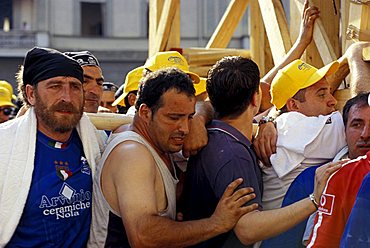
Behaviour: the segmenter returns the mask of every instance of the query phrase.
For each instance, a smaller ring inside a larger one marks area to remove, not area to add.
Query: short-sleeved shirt
[[[349,217],[343,233],[340,245],[341,248],[360,247],[370,247],[370,227],[369,223],[370,217],[370,172],[364,179],[359,190],[354,206]]]
[[[239,187],[253,187],[256,195],[255,199],[247,203],[249,205],[253,203],[257,203],[261,206],[262,183],[261,172],[256,160],[255,154],[251,147],[251,143],[243,134],[233,127],[223,121],[213,120],[207,128],[209,139],[207,146],[202,149],[197,155],[190,158],[189,160],[186,178],[184,188],[184,201],[185,205],[183,210],[184,220],[195,220],[210,217],[214,211],[227,186],[234,180],[238,178],[243,178],[243,184]],[[222,247],[227,239],[230,235],[230,231],[228,234],[220,235],[210,240],[197,245],[196,247]]]
[[[295,203],[307,197],[312,193],[314,189],[314,185],[315,171],[320,166],[314,166],[306,169],[301,173],[298,176],[293,182],[289,188],[286,194],[281,207],[284,207]],[[262,248],[273,248],[296,247],[296,248],[305,247],[302,243],[302,237],[305,231],[307,220],[306,218],[305,220],[301,222],[287,231],[277,236],[263,241],[261,247]]]
[[[36,149],[35,154],[35,164],[30,189],[23,213],[13,236],[6,247],[85,247],[88,239],[91,220],[92,182],[91,170],[83,152],[83,146],[76,130],[73,130],[71,137],[65,144],[51,139],[40,132],[37,133]]]
[[[332,175],[329,179],[320,200],[320,204],[318,213],[315,219],[315,223],[311,234],[309,243],[307,247],[339,247],[340,241],[345,225],[350,214],[363,179],[370,171],[370,151],[364,156],[362,156],[346,164],[339,170]]]

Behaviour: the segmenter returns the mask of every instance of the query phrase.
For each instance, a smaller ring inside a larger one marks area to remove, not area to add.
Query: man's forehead
[[[308,87],[308,89],[314,89],[325,88],[329,88],[330,86],[326,78],[325,77],[321,79],[314,84]]]
[[[354,104],[350,109],[350,110],[348,114],[349,119],[360,119],[365,118],[370,119],[370,107],[369,105],[359,104]]]
[[[83,69],[84,74],[87,74],[94,73],[102,75],[102,71],[100,67],[96,66],[84,66],[82,67]]]
[[[62,84],[73,83],[83,83],[78,79],[73,77],[63,76],[56,76],[58,77],[53,77],[39,82],[40,85],[40,83],[45,84],[49,84],[58,83]]]
[[[187,94],[183,92],[179,92],[174,89],[166,91],[161,97],[162,103],[162,104],[161,108],[172,107],[184,108],[190,107],[195,108],[195,96],[190,96]]]

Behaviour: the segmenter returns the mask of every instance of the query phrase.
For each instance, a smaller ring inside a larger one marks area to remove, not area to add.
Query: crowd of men
[[[363,62],[357,52],[369,43],[355,43],[341,58],[319,69],[301,60],[302,53],[312,40],[313,26],[320,12],[306,1],[299,38],[282,62],[261,79],[258,66],[250,59],[237,56],[225,57],[212,66],[206,79],[190,71],[186,60],[180,53],[173,51],[157,53],[144,64],[128,73],[122,86],[105,81],[98,59],[90,51],[62,52],[49,48],[35,47],[28,51],[17,74],[18,91],[23,105],[15,118],[16,101],[12,86],[7,81],[0,81],[0,224],[0,247],[275,247],[366,247],[370,245],[370,230],[366,216],[370,216],[368,191],[370,166],[370,84],[361,78],[357,65]],[[96,129],[86,114],[98,112],[125,113],[134,117],[132,123],[119,128],[109,135]],[[336,110],[336,100],[332,94],[348,72],[357,79],[350,83],[355,96],[348,101],[341,112]],[[253,133],[254,122],[259,122],[258,134]],[[270,108],[269,113],[262,117],[258,114]]]

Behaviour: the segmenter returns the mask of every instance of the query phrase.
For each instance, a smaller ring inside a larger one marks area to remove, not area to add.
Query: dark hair
[[[141,104],[146,104],[151,110],[154,114],[162,105],[162,100],[161,96],[167,91],[172,89],[176,89],[178,93],[184,93],[190,97],[195,97],[195,90],[193,86],[191,78],[186,74],[180,70],[176,68],[167,68],[152,72],[145,76],[140,83],[138,92],[137,99],[135,106],[138,111]]]
[[[346,128],[347,124],[349,112],[352,107],[352,106],[356,105],[359,107],[369,106],[368,100],[369,96],[369,92],[367,93],[361,93],[354,97],[348,100],[343,108],[343,121]]]
[[[24,69],[23,65],[20,65],[17,72],[16,72],[15,76],[17,84],[18,92],[19,93],[18,96],[21,101],[22,101],[23,105],[30,107],[31,105],[28,101],[26,93],[26,86],[23,81],[23,71]],[[35,86],[37,87],[37,83]]]
[[[252,60],[238,56],[232,56],[230,57],[225,57],[217,62],[208,72],[208,78],[206,84],[206,88],[211,102],[215,110],[217,117],[220,118],[224,117],[235,118],[239,116],[249,105],[252,99],[254,93],[259,91],[259,85],[260,79],[258,66]]]

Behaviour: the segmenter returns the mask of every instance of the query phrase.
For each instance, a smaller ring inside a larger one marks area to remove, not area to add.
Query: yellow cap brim
[[[198,84],[200,82],[200,78],[199,75],[196,74],[192,72],[188,71],[182,71],[184,72],[189,75],[189,76],[192,80],[194,84]]]
[[[1,107],[6,106],[16,107],[12,102],[4,101],[0,101],[0,105]]]
[[[125,92],[117,98],[112,104],[113,107],[118,105],[126,107],[124,99],[128,94],[128,92],[125,93]]]

